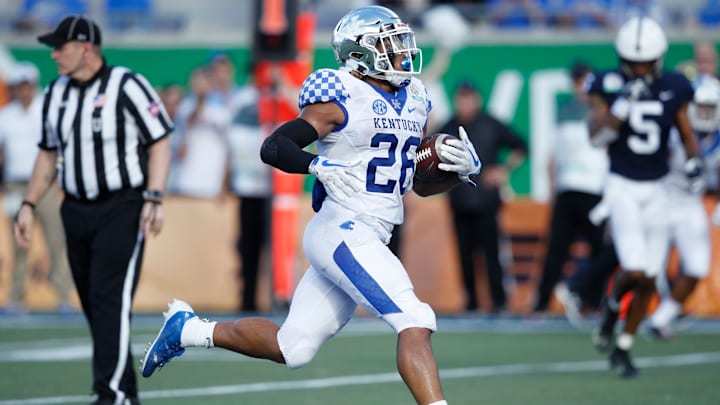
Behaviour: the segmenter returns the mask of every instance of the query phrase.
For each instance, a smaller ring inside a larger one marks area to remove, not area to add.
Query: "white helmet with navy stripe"
[[[340,19],[334,30],[332,44],[336,59],[341,67],[358,73],[362,76],[367,76],[386,81],[397,87],[403,87],[409,84],[412,76],[420,73],[422,66],[422,51],[416,47],[414,32],[396,13],[384,7],[378,6],[368,6],[352,10]],[[402,70],[396,70],[393,65],[394,56],[399,54],[404,55]]]
[[[621,25],[616,37],[615,48],[617,53],[622,63],[622,67],[626,74],[630,74],[627,64],[633,63],[654,62],[655,66],[654,73],[657,77],[661,74],[663,58],[667,50],[668,44],[666,36],[663,30],[657,22],[646,16],[639,16],[631,18]]]

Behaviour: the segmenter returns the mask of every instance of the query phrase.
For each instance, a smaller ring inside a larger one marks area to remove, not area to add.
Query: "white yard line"
[[[179,398],[216,396],[260,392],[290,390],[304,390],[325,388],[399,382],[401,377],[395,372],[390,373],[358,375],[291,381],[274,381],[210,387],[147,391],[141,392],[141,399],[166,398]],[[607,370],[607,360],[597,360],[595,361],[544,363],[534,364],[513,364],[450,369],[441,370],[441,378],[445,380],[452,379],[485,377],[501,375],[513,375],[547,373],[589,372]],[[642,368],[672,367],[705,364],[720,363],[720,351],[677,355],[636,358],[635,363]],[[89,396],[59,396],[9,400],[0,400],[0,405],[43,405],[88,402]]]

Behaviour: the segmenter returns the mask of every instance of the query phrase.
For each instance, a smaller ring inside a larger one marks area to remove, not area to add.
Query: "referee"
[[[159,233],[163,223],[162,200],[169,169],[170,155],[168,136],[172,130],[172,124],[158,96],[144,77],[124,67],[107,65],[101,53],[101,31],[94,22],[82,16],[64,18],[54,31],[38,37],[40,42],[53,48],[51,55],[56,64],[59,75],[45,90],[42,108],[42,136],[29,187],[15,220],[14,232],[18,245],[29,246],[35,206],[52,184],[56,175],[66,195],[60,209],[67,241],[68,256],[74,280],[93,340],[93,404],[139,404],[129,336],[132,301],[139,277],[145,236]]]

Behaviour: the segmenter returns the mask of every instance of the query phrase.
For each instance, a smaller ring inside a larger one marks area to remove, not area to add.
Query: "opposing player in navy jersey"
[[[670,173],[667,179],[667,185],[670,209],[668,213],[671,230],[671,241],[663,252],[666,258],[669,254],[671,246],[675,246],[680,258],[680,273],[670,287],[665,271],[659,273],[656,282],[661,302],[648,320],[649,330],[653,336],[664,340],[671,336],[674,322],[682,313],[682,305],[694,290],[698,282],[710,272],[711,249],[709,220],[702,199],[704,191],[718,190],[718,176],[720,169],[720,82],[713,77],[707,76],[694,81],[696,90],[688,111],[691,124],[697,136],[705,166],[705,189],[693,189],[682,171],[687,158],[676,131],[673,131],[670,141]]]
[[[693,88],[687,78],[679,73],[663,71],[662,63],[667,47],[667,40],[661,27],[648,17],[633,17],[621,26],[616,37],[615,48],[620,60],[620,69],[595,74],[588,81],[591,109],[588,121],[591,139],[596,144],[606,144],[610,162],[610,170],[603,200],[590,214],[596,218],[608,215],[613,240],[622,270],[614,280],[613,290],[604,303],[600,324],[593,332],[593,343],[601,351],[609,350],[613,344],[614,332],[620,307],[619,302],[626,293],[633,292],[633,299],[626,317],[623,331],[618,337],[609,359],[611,368],[618,368],[620,377],[635,377],[638,373],[629,354],[637,329],[645,315],[649,301],[654,291],[654,277],[664,269],[664,258],[660,254],[668,240],[668,211],[663,180],[668,173],[668,140],[672,126],[677,127],[688,158],[684,165],[686,175],[693,186],[702,180],[702,160],[699,156],[699,148],[688,119],[688,104],[693,98]]]
[[[360,306],[392,327],[398,335],[397,364],[399,372],[418,404],[446,404],[429,338],[436,327],[435,315],[430,306],[420,301],[402,264],[387,246],[393,227],[403,221],[402,195],[411,188],[422,196],[448,190],[462,180],[472,184],[471,178],[479,173],[481,165],[464,129],[459,130],[460,137],[439,150],[448,162],[438,167],[459,174],[453,181],[444,183],[423,183],[414,178],[416,150],[425,131],[431,104],[424,86],[414,75],[421,71],[422,54],[415,44],[414,33],[395,13],[383,7],[370,6],[353,10],[341,19],[334,30],[332,44],[341,69],[321,69],[311,74],[303,83],[299,98],[300,116],[282,125],[264,142],[261,153],[263,161],[286,172],[315,174],[317,181],[313,194],[313,206],[317,212],[307,225],[302,245],[311,265],[300,281],[293,296],[287,318],[281,327],[267,319],[247,318],[232,322],[209,322],[200,320],[188,304],[177,300],[171,304],[162,329],[151,345],[143,362],[142,371],[146,377],[190,346],[221,347],[249,356],[269,359],[295,369],[308,364],[323,344],[342,329]],[[316,141],[319,156],[302,149]]]

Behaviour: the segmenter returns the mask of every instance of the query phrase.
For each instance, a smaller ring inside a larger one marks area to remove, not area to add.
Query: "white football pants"
[[[407,328],[418,327],[436,330],[435,314],[430,306],[420,301],[415,295],[413,286],[403,265],[384,243],[380,232],[358,219],[357,213],[348,210],[329,200],[325,200],[322,208],[309,222],[304,233],[303,246],[310,263],[310,267],[300,281],[292,299],[288,316],[278,332],[278,343],[289,368],[299,368],[309,363],[323,344],[342,329],[353,315],[358,305],[371,314],[384,320],[398,333]]]
[[[669,226],[666,190],[661,180],[651,181],[636,181],[611,173],[608,178],[604,199],[608,206],[613,241],[623,270],[644,271],[648,277],[657,276],[661,271],[665,271],[665,254],[669,240]]]

